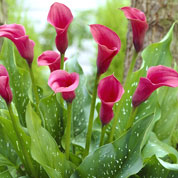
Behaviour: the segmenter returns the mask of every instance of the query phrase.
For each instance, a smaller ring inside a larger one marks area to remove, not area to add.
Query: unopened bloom
[[[12,92],[10,88],[9,81],[9,77],[8,73],[6,69],[3,65],[0,64],[0,96],[5,100],[7,104],[10,104],[12,100],[13,94],[12,96]]]
[[[56,70],[51,73],[48,82],[48,84],[55,93],[61,92],[62,94],[63,99],[67,101],[68,102],[72,102],[75,97],[75,90],[78,86],[79,82],[79,74],[75,73],[76,72],[70,73],[69,73],[63,70]]]
[[[115,75],[111,75],[109,76],[104,78],[99,82],[98,89],[98,95],[101,100],[100,118],[101,121],[103,125],[107,124],[110,122],[114,115],[112,108],[114,104],[114,103],[118,102],[121,98],[124,92],[124,89],[121,84],[114,76]]]
[[[143,47],[143,45],[145,34],[148,28],[148,23],[147,25],[146,17],[144,13],[138,9],[130,7],[124,7],[120,9],[124,12],[124,13],[127,19],[129,19],[131,21],[133,36],[133,41],[135,49],[137,52],[141,51]]]
[[[59,70],[60,68],[61,59],[60,54],[54,51],[46,51],[44,52],[39,56],[37,62],[38,60],[38,65],[41,66],[49,66],[51,72],[56,71],[54,70]],[[68,60],[67,59],[65,56],[64,61]]]
[[[56,46],[60,53],[64,54],[68,46],[68,42],[67,31],[71,22],[72,22],[73,18],[73,16],[69,8],[63,4],[61,3],[55,2],[50,8],[47,19],[50,24],[55,27],[57,35],[56,38]]]
[[[148,69],[147,78],[141,77],[137,88],[133,96],[132,103],[134,107],[136,107],[149,98],[149,97],[152,93],[154,91],[158,88],[162,86],[174,87],[178,87],[178,73],[174,70],[168,67],[167,67],[161,65],[157,66],[151,67]]]
[[[90,26],[90,30],[95,41],[96,41],[98,45],[98,49],[97,66],[97,71],[99,75],[100,75],[105,72],[106,72],[113,58],[119,51],[121,47],[121,43],[120,39],[116,33],[107,27],[103,25],[95,24],[91,25]]]
[[[1,25],[0,28],[0,37],[5,37],[11,40],[16,46],[20,54],[28,63],[29,64],[31,64],[33,60],[34,54],[34,47],[35,43],[31,40],[29,38],[25,33],[25,30],[23,26],[18,24],[10,24],[8,25]]]

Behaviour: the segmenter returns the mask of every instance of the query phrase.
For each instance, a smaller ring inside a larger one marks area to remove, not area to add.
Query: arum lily
[[[136,90],[133,96],[132,103],[134,107],[136,107],[149,98],[149,97],[152,93],[154,91],[158,88],[162,86],[174,87],[178,87],[178,73],[174,70],[168,67],[167,67],[160,65],[158,66],[151,67],[148,69],[147,76],[148,77],[144,77],[140,78],[140,80]]]
[[[21,56],[27,61],[30,66],[33,61],[34,53],[34,47],[35,43],[31,40],[29,38],[25,33],[25,30],[23,26],[18,24],[10,24],[8,25],[4,25],[0,26],[0,37],[5,37],[11,40],[16,46]]]
[[[50,75],[48,82],[48,84],[55,93],[59,93],[58,92],[62,93],[62,98],[68,102],[72,102],[75,97],[75,90],[78,86],[79,82],[79,74],[78,74],[74,72],[70,74],[63,70],[57,70],[53,72]]]
[[[61,54],[64,54],[68,46],[68,40],[67,33],[69,26],[71,23],[73,19],[73,16],[69,8],[63,4],[61,3],[55,2],[50,8],[47,19],[50,24],[55,27],[57,35],[56,38],[56,46],[58,50],[59,50]]]
[[[61,57],[60,54],[56,53],[58,52],[52,51],[46,51],[42,53],[38,58],[38,65],[41,66],[49,66],[51,72],[56,71],[54,70],[59,70],[60,68],[61,61]],[[66,59],[68,58],[64,58],[64,61],[68,60]]]
[[[115,75],[111,75],[109,76],[104,78],[99,82],[98,89],[98,95],[101,100],[100,118],[102,123],[102,125],[108,124],[110,122],[114,115],[112,108],[114,104],[114,103],[118,102],[121,98],[124,92],[124,89],[121,84],[114,76]]]
[[[107,71],[108,68],[114,56],[119,52],[121,47],[121,43],[120,39],[116,33],[111,30],[107,27],[103,25],[95,24],[91,25],[90,26],[90,30],[94,39],[98,45],[98,50],[97,65],[97,69],[98,75],[100,75]]]
[[[133,37],[133,41],[135,49],[137,53],[142,50],[144,41],[145,34],[148,29],[148,24],[146,20],[146,17],[144,13],[138,9],[130,7],[125,7],[121,8],[121,9],[124,13],[127,19],[129,19],[131,23],[132,27]]]

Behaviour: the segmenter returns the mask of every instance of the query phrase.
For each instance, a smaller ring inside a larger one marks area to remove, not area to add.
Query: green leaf
[[[24,165],[24,166],[26,169],[26,171],[30,171],[27,169],[29,168],[29,164],[25,158],[27,157],[28,155],[28,160],[31,162],[34,169],[36,176],[38,173],[38,167],[36,163],[32,159],[30,152],[30,147],[31,141],[29,136],[25,131],[25,130],[21,125],[18,118],[14,115],[14,122],[16,126],[17,131],[19,134],[20,136],[20,140],[17,136],[16,132],[14,131],[14,127],[12,121],[6,115],[6,119],[2,117],[0,117],[0,121],[4,134],[7,136],[15,151],[20,158],[20,159]],[[27,153],[26,152],[26,157],[24,157],[23,153],[24,149]],[[31,173],[29,172],[28,172],[29,174]],[[4,112],[6,111],[5,109]]]
[[[0,122],[3,129],[4,134],[6,134],[14,148],[16,152],[21,159],[22,160],[24,160],[23,155],[19,148],[19,143],[16,135],[13,128],[12,121],[4,118],[0,117]],[[22,139],[25,144],[26,148],[26,150],[29,150],[30,152],[30,137],[26,135],[26,134],[20,125],[20,123],[19,123],[17,118],[15,116],[18,127],[18,131],[20,134]]]
[[[150,137],[146,145],[143,150],[142,154],[145,161],[146,166],[143,168],[139,175],[143,175],[147,177],[156,176],[162,177],[164,178],[178,176],[178,153],[174,148],[169,145],[165,143],[160,141],[156,136],[155,133],[151,132]],[[152,171],[149,170],[153,169],[152,170]],[[154,166],[154,170],[153,168]]]
[[[178,153],[174,148],[169,145],[165,143],[160,141],[156,136],[155,133],[151,132],[150,137],[147,143],[142,152],[144,160],[145,159],[147,159],[153,156],[154,155],[155,155],[160,158],[170,154],[174,155],[176,161],[174,161],[178,163]]]
[[[164,88],[160,88],[160,89],[158,92],[159,97],[158,98],[160,102],[161,114],[161,118],[156,124],[154,128],[154,131],[157,135],[160,140],[167,140],[168,143],[170,143],[173,132],[175,130],[176,124],[178,121],[178,100],[177,96],[178,92],[178,88],[174,88],[162,87]]]
[[[2,97],[0,95],[0,109],[6,109],[7,108],[6,103]]]
[[[43,119],[45,124],[44,124],[46,129],[48,130],[51,135],[57,142],[59,145],[61,142],[61,140],[64,133],[63,118],[62,112],[63,114],[62,108],[58,102],[56,98],[56,95],[51,95],[49,96],[44,98],[40,101],[39,108],[42,113]]]
[[[172,146],[174,146],[176,148],[177,148],[178,138],[178,121],[175,125],[175,128],[172,134],[172,140],[171,138]]]
[[[13,178],[9,172],[10,171],[6,170],[2,172],[0,172],[0,177],[3,178]]]
[[[0,166],[9,166],[13,167],[18,168],[18,163],[17,161],[18,157],[16,153],[8,139],[5,133],[4,134],[4,130],[0,125],[0,143],[1,141],[0,148]]]
[[[73,166],[70,162],[66,160],[64,154],[60,152],[57,144],[53,138],[48,131],[41,126],[41,121],[37,114],[34,112],[30,104],[27,106],[26,119],[27,127],[32,140],[31,145],[31,152],[32,156],[37,162],[41,164],[41,165],[50,177],[54,178],[56,177],[60,178],[64,177],[66,178],[70,176],[72,174],[73,170]]]
[[[72,58],[66,62],[66,68],[68,72],[75,72],[79,74],[80,76],[80,80],[79,85],[76,90],[75,93],[76,93],[76,97],[73,102],[73,118],[72,131],[73,129],[72,136],[72,142],[74,145],[78,145],[84,148],[85,144],[85,135],[88,123],[88,121],[90,110],[90,106],[91,98],[86,88],[86,79],[82,70],[82,69],[78,63],[78,62],[76,58]]]
[[[163,159],[157,158],[161,165],[165,168],[169,170],[176,171],[177,173],[178,176],[178,164],[173,164],[166,161],[161,160]]]
[[[170,45],[172,40],[173,31],[175,24],[175,22],[171,27],[167,34],[165,36],[160,42],[151,44],[146,48],[144,50],[142,53],[142,57],[144,62],[143,63],[142,67],[146,69],[150,67],[150,66],[163,65],[168,66],[170,67],[172,63],[172,57],[170,49]]]
[[[167,169],[164,167],[163,166],[156,157],[157,156],[153,156],[152,158],[148,160],[146,165],[139,173],[140,176],[146,178],[154,177],[167,178],[177,178],[178,176],[178,171],[175,171]]]
[[[143,146],[144,141],[145,143],[146,136],[150,130],[150,127],[156,118],[154,117],[159,117],[159,114],[154,116],[153,118],[153,114],[151,114],[151,115],[137,121],[133,127],[119,138],[112,143],[108,144],[105,145],[101,147],[84,159],[84,160],[81,165],[77,168],[75,172],[70,178],[74,178],[99,177],[97,176],[104,178],[112,177],[125,178],[138,172],[143,166],[141,155],[141,150]]]
[[[21,68],[17,67],[15,58],[14,54],[13,45],[8,39],[4,39],[4,41],[0,56],[0,62],[4,64],[7,69],[10,77],[10,84],[13,94],[13,101],[16,107],[18,114],[19,117],[22,124],[25,125],[25,115],[26,107],[28,103],[29,99],[28,98],[28,90],[30,86],[30,80],[29,75],[27,71]]]

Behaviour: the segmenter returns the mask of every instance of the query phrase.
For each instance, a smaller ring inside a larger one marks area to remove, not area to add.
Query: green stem
[[[31,79],[33,92],[35,97],[35,101],[38,106],[39,103],[39,98],[36,84],[35,83],[34,75],[33,74],[32,67],[33,66],[29,65],[29,70]]]
[[[61,53],[61,58],[60,65],[60,69],[63,70],[64,68],[64,56],[66,55]]]
[[[138,54],[136,51],[137,50],[134,50],[132,59],[131,63],[129,67],[128,73],[125,81],[125,84],[127,84],[127,83],[130,79],[135,65]]]
[[[84,153],[84,157],[86,157],[88,155],[89,151],[89,149],[91,141],[92,129],[93,125],[94,113],[96,100],[97,92],[98,80],[99,82],[100,74],[99,76],[97,72],[96,76],[94,86],[93,94],[91,104],[90,112],[89,121],[87,133],[86,137],[86,141]]]
[[[126,130],[127,130],[131,127],[132,127],[134,120],[137,112],[137,108],[139,107],[133,107],[128,121],[126,126]]]
[[[117,125],[119,117],[118,116],[120,109],[121,104],[122,106],[122,98],[119,103],[117,109],[116,107],[116,112],[114,118],[113,117],[113,122],[109,137],[109,143],[113,141],[113,140],[115,129]]]
[[[72,103],[69,103],[68,101],[67,106],[67,110],[68,114],[67,118],[66,133],[65,145],[65,149],[66,159],[69,160],[69,154],[70,148],[70,144],[71,130],[71,123],[72,109]]]
[[[60,98],[59,98],[61,106],[62,106],[63,109],[64,107],[64,100],[61,93],[60,94]]]
[[[60,65],[60,69],[63,70],[64,68],[64,60],[65,54],[62,54],[61,52],[61,58]],[[60,101],[63,108],[64,108],[64,101],[62,97],[62,94],[60,97]]]
[[[36,178],[37,178],[36,172],[33,166],[32,160],[29,153],[28,152],[27,148],[26,150],[26,146],[25,144],[27,143],[25,143],[20,135],[19,131],[18,130],[18,125],[17,125],[15,117],[13,113],[11,104],[6,105],[8,106],[9,114],[10,114],[13,127],[18,140],[20,150],[22,153],[24,157],[23,159],[22,157],[22,161],[24,164],[25,168],[29,175],[31,175]]]
[[[104,143],[104,136],[106,131],[107,125],[102,125],[102,129],[101,133],[100,142],[99,146],[102,146]]]

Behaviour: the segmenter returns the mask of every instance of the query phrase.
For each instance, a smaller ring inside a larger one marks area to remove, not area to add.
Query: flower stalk
[[[67,103],[67,108],[68,114],[67,118],[66,131],[65,147],[65,149],[66,159],[69,160],[69,155],[70,147],[70,143],[71,129],[71,123],[72,109],[72,103],[68,102]]]
[[[127,130],[132,127],[132,126],[134,122],[135,117],[137,113],[138,107],[132,107],[132,110],[128,121],[126,126],[126,130]]]
[[[64,68],[64,56],[66,55],[61,53],[61,58],[60,69],[63,70]]]
[[[91,141],[92,129],[93,125],[94,113],[96,101],[97,91],[98,83],[100,76],[97,72],[95,80],[93,93],[92,98],[90,112],[89,121],[87,133],[86,137],[86,141],[84,153],[84,157],[86,157],[88,155]]]
[[[127,84],[130,79],[135,66],[136,61],[138,54],[139,53],[135,51],[137,50],[134,50],[131,63],[130,64],[127,76],[125,82],[125,86]]]
[[[99,146],[102,146],[104,143],[104,138],[107,126],[108,125],[102,125],[102,129],[101,133],[100,142]]]
[[[29,71],[31,79],[32,84],[32,88],[35,98],[35,102],[38,107],[39,101],[39,97],[36,84],[35,83],[34,75],[33,74],[32,67],[33,66],[29,65]]]
[[[117,107],[116,105],[116,110],[115,117],[114,117],[112,126],[109,137],[109,143],[113,141],[114,134],[116,126],[117,126],[118,120],[119,119],[118,115],[121,109],[122,101],[123,101],[122,98],[118,105]]]
[[[61,55],[60,68],[60,70],[63,70],[64,68],[64,58],[65,54],[60,53]],[[64,101],[62,97],[62,95],[60,95],[60,102],[63,109],[64,107]]]

